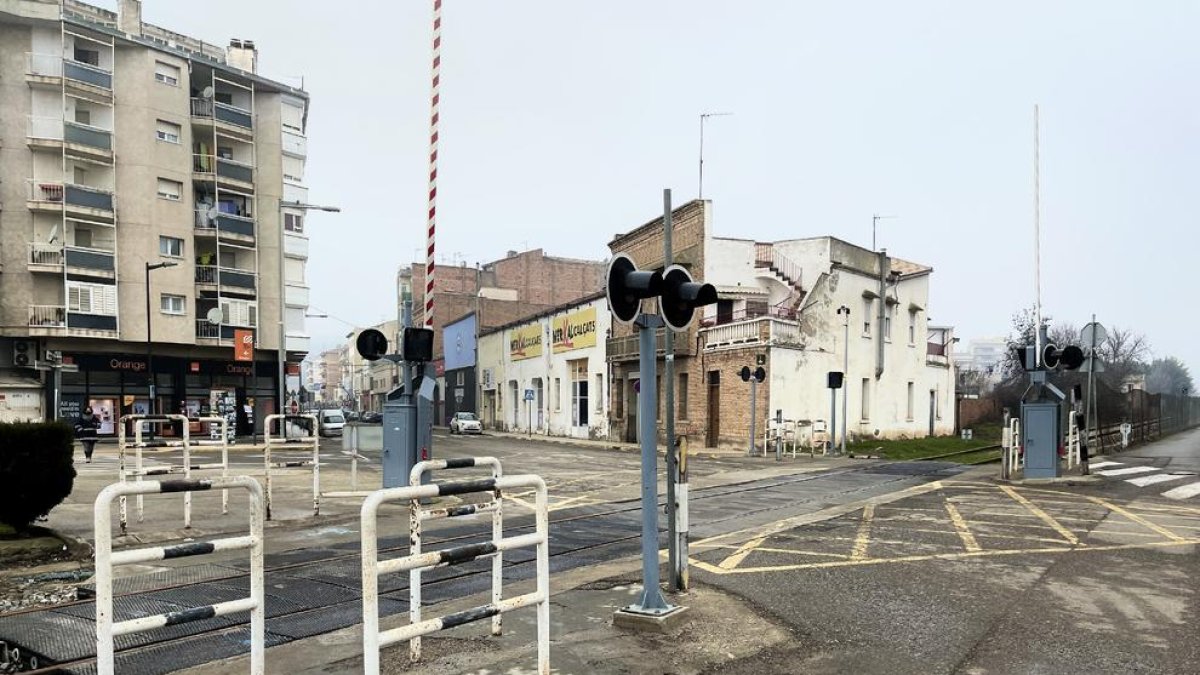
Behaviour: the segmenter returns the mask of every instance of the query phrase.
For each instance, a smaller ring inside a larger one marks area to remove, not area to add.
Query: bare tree
[[[1107,339],[1097,348],[1100,358],[1105,362],[1106,372],[1102,375],[1113,387],[1119,388],[1127,377],[1145,372],[1150,351],[1150,344],[1144,335],[1127,328],[1114,327],[1107,330]]]

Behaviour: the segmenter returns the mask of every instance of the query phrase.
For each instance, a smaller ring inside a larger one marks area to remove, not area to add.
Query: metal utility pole
[[[1039,369],[1042,364],[1042,352],[1043,348],[1042,331],[1042,313],[1040,287],[1040,136],[1039,107],[1035,103],[1034,110],[1034,176],[1035,180],[1034,193],[1034,266],[1035,294],[1035,364]]]
[[[644,314],[637,318],[640,352],[639,375],[642,386],[638,401],[640,434],[642,479],[641,491],[642,533],[643,593],[638,604],[641,613],[664,614],[675,609],[664,600],[660,589],[658,512],[657,501],[657,396],[655,384],[657,375],[656,338],[657,329],[665,325],[660,316]]]
[[[755,450],[756,418],[756,402],[757,398],[756,394],[757,382],[756,378],[751,377],[750,382],[750,426],[748,456],[753,456]]]
[[[680,567],[676,515],[678,508],[676,501],[676,483],[678,479],[678,468],[675,454],[674,361],[673,330],[664,330],[664,381],[667,485],[668,560],[670,573],[669,578],[669,589],[672,593],[684,590],[681,586],[682,573]],[[673,230],[671,189],[663,189],[664,260],[663,269],[668,268],[673,262],[672,238]]]
[[[699,147],[699,172],[698,199],[703,199],[703,181],[704,147],[704,126],[706,118],[717,116],[731,116],[733,112],[720,112],[718,113],[704,113],[700,115],[700,132],[699,136],[700,140]]]
[[[842,421],[840,443],[840,452],[845,456],[847,449],[848,406],[849,368],[848,370],[850,307],[843,305],[836,311],[843,316],[844,335],[843,386],[848,390],[843,392],[842,403]],[[835,441],[831,436],[831,444]]]

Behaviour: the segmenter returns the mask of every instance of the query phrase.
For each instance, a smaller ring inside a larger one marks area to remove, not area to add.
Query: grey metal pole
[[[279,232],[278,243],[279,306],[278,319],[277,382],[278,386],[277,413],[282,414],[287,414],[286,397],[286,376],[285,372],[286,350],[286,312],[285,257],[284,252],[285,244],[284,205],[283,201],[279,200],[277,213],[278,217],[277,222]],[[286,419],[281,424],[281,431],[286,434]],[[270,431],[264,428],[264,432]]]
[[[836,404],[837,398],[837,389],[830,386],[831,398],[831,425],[829,446],[830,452],[827,454],[836,454],[837,422]]]
[[[750,400],[750,427],[748,456],[753,456],[755,451],[756,415],[756,393],[757,379],[751,376],[750,383],[751,393]]]
[[[845,335],[843,374],[843,387],[848,389],[850,380],[848,367],[849,347],[849,335],[850,313],[848,306],[844,321],[844,337]],[[848,391],[843,391],[842,398],[842,422],[841,431],[840,454],[845,455],[847,451],[848,409]],[[831,444],[834,438],[831,435]]]
[[[148,400],[147,413],[152,415],[156,412],[154,408],[155,394],[155,378],[153,368],[152,335],[151,294],[150,279],[151,265],[148,261],[145,265],[146,311],[146,346],[148,386]],[[149,425],[151,439],[153,439],[155,425]]]
[[[1095,400],[1095,387],[1094,378],[1096,339],[1097,328],[1095,314],[1092,317],[1091,340],[1088,363],[1088,393],[1084,403],[1085,409],[1085,427],[1083,439],[1087,439],[1088,435],[1093,428],[1092,413]],[[1081,463],[1081,475],[1089,475],[1089,461],[1085,458]],[[1090,456],[1092,449],[1089,445],[1087,454]]]
[[[637,323],[639,334],[639,376],[642,384],[638,403],[642,468],[641,474],[642,484],[641,500],[642,516],[642,554],[643,592],[638,606],[633,607],[634,611],[659,614],[667,612],[671,609],[661,594],[658,557],[659,545],[657,495],[657,448],[656,435],[657,419],[656,370],[656,328],[662,326],[662,319],[655,315],[641,315]]]
[[[664,330],[664,382],[667,485],[668,562],[669,573],[668,586],[671,592],[681,591],[681,576],[677,537],[676,515],[677,503],[676,483],[678,479],[678,465],[676,457],[675,436],[674,356],[673,331],[668,328]],[[664,270],[673,262],[672,238],[673,223],[672,218],[672,197],[670,189],[663,189],[664,255]]]

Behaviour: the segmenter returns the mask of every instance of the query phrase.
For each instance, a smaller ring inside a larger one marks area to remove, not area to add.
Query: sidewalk
[[[482,435],[493,437],[522,441],[529,441],[598,449],[614,450],[624,452],[640,452],[641,448],[638,443],[630,443],[607,440],[585,439],[537,434],[528,434],[489,430]],[[691,457],[703,457],[715,459],[726,458],[737,458],[746,456],[745,450],[739,450],[703,447],[694,442],[690,442],[688,452]],[[665,455],[666,445],[658,444],[658,451],[659,455]]]

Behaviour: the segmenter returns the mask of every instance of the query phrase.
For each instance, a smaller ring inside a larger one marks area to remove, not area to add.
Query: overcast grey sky
[[[767,240],[831,234],[869,247],[872,212],[900,216],[880,223],[880,242],[894,254],[934,266],[930,315],[935,323],[956,325],[962,338],[1006,333],[1013,312],[1032,303],[1032,107],[1041,104],[1044,296],[1047,314],[1081,325],[1093,311],[1107,325],[1133,326],[1147,334],[1158,355],[1176,354],[1200,375],[1200,322],[1195,319],[1200,131],[1200,2],[1053,2],[849,2],[445,0],[438,251],[475,263],[527,246],[566,256],[603,258],[609,237],[656,216],[666,186],[680,203],[696,196],[698,114],[707,111],[733,111],[707,125],[705,196],[714,200],[716,233]],[[345,212],[311,216],[313,305],[351,323],[368,324],[389,317],[396,264],[413,260],[424,243],[430,2],[307,2],[212,0],[202,4],[145,0],[143,19],[223,45],[231,37],[254,39],[260,48],[260,73],[280,80],[302,75],[312,98],[308,181],[313,202],[338,204]],[[333,319],[309,321],[316,347],[329,346],[349,329]]]

